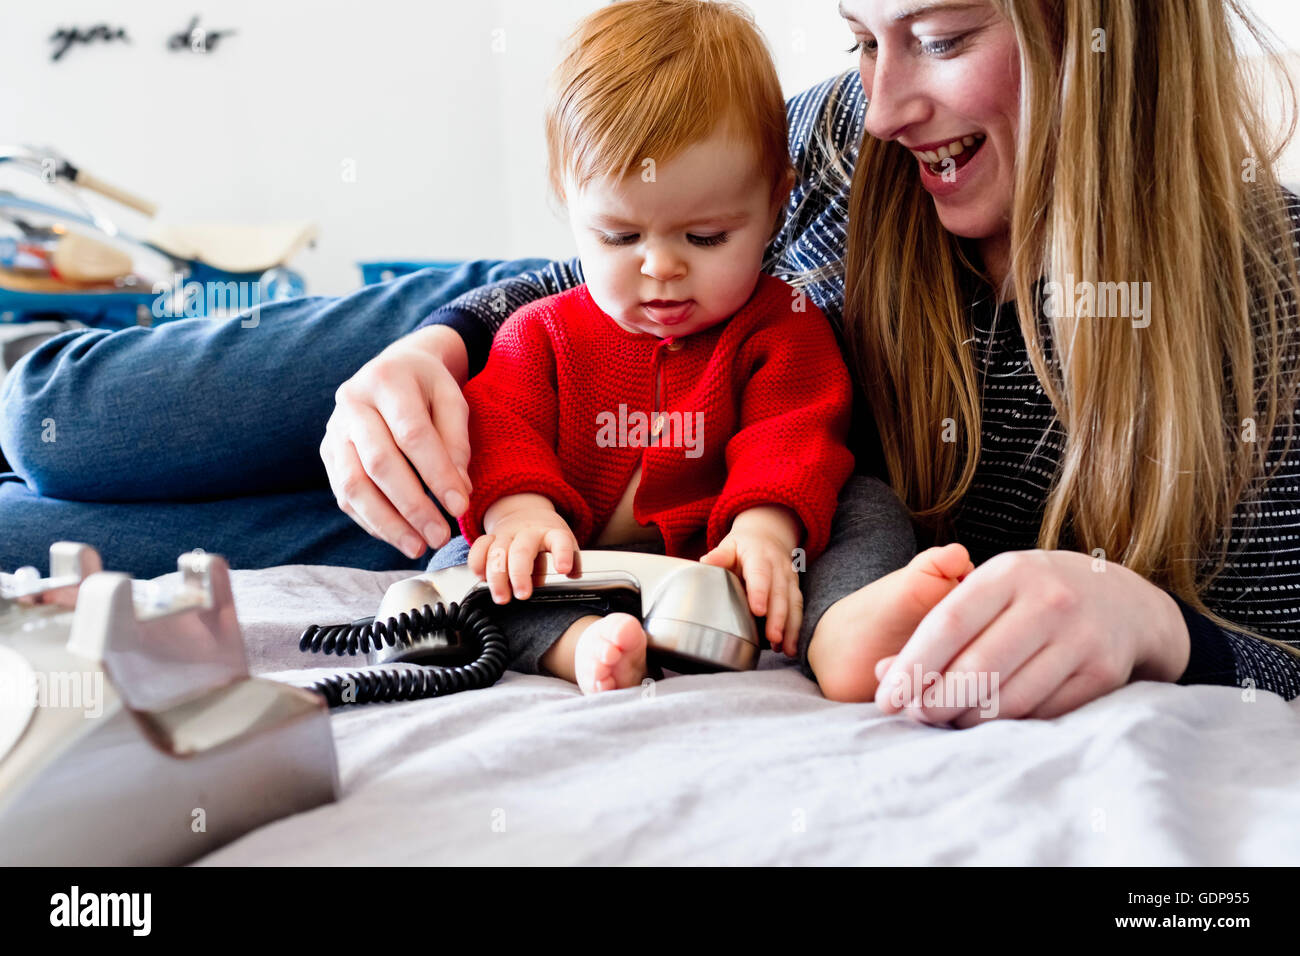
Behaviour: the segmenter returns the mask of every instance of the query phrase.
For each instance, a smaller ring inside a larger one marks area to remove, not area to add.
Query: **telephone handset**
[[[364,653],[371,667],[321,679],[312,687],[333,705],[417,699],[490,686],[499,679],[507,664],[504,636],[492,622],[492,601],[487,585],[464,565],[427,572],[391,585],[374,617],[345,624],[309,626],[298,643],[304,652],[355,656]],[[534,569],[533,592],[527,603],[562,603],[589,607],[599,615],[623,610],[640,618],[648,636],[648,662],[683,673],[752,670],[760,654],[758,630],[740,580],[726,569],[676,557],[639,552],[583,550],[571,575],[557,572],[551,553],[539,553]]]

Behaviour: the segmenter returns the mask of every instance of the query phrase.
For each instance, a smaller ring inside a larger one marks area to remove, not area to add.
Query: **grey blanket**
[[[875,705],[831,704],[794,666],[768,652],[755,673],[672,677],[655,685],[589,697],[557,679],[508,673],[497,686],[442,699],[341,709],[332,717],[344,794],[340,802],[263,827],[199,862],[218,865],[317,864],[1294,864],[1300,861],[1300,705],[1261,691],[1251,702],[1236,688],[1134,684],[1055,721],[995,721],[964,731],[918,726],[902,717],[882,717]],[[254,673],[293,680],[324,661],[298,654],[295,638],[308,623],[347,620],[374,612],[388,584],[404,575],[321,567],[292,566],[233,575],[237,605]]]

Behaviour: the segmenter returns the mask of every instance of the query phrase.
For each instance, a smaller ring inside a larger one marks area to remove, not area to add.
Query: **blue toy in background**
[[[50,320],[106,328],[152,325],[181,318],[234,315],[252,306],[305,294],[305,282],[287,263],[316,237],[316,225],[306,221],[265,224],[181,226],[152,222],[141,239],[125,234],[111,220],[88,205],[84,192],[90,190],[153,219],[156,209],[152,203],[102,181],[47,148],[0,146],[0,174],[19,173],[0,182],[0,325]],[[5,188],[14,178],[26,188]]]

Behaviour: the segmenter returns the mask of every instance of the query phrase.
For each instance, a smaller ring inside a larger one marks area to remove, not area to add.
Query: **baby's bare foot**
[[[955,543],[921,552],[906,566],[871,583],[831,606],[818,623],[809,648],[809,661],[824,695],[831,700],[862,702],[873,700],[877,689],[876,662],[900,652],[924,616],[957,585],[959,579],[974,570],[965,547]]]
[[[638,685],[647,675],[646,653],[647,637],[640,621],[632,615],[620,612],[610,614],[593,623],[580,635],[574,654],[574,668],[576,681],[585,694],[589,694]]]

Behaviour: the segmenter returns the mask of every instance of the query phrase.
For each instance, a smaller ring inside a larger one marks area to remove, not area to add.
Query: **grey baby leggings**
[[[912,525],[904,507],[888,486],[874,478],[853,474],[840,492],[827,550],[800,575],[800,585],[804,598],[804,614],[799,637],[798,663],[805,676],[814,677],[807,664],[807,647],[817,622],[831,604],[868,583],[906,564],[915,555],[916,545]],[[532,674],[539,673],[539,660],[576,620],[593,612],[579,607],[535,605],[525,601],[513,601],[507,605],[493,605],[492,615],[506,637],[511,670]],[[436,552],[427,569],[431,571],[466,564],[470,547],[464,536],[457,536]],[[632,545],[602,546],[602,550],[621,550],[663,554],[663,546],[655,542],[640,542]]]

